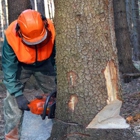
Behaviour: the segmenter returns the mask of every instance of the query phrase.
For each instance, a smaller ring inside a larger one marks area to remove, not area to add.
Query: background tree
[[[32,7],[32,9],[39,11],[42,15],[45,15],[44,2],[44,0],[35,0],[37,1],[33,0],[30,0]],[[35,4],[35,2],[36,2],[36,3]]]
[[[118,1],[113,1],[114,9],[115,28],[116,38],[116,45],[118,50],[118,54],[119,64],[120,72],[125,73],[131,73],[138,72],[133,65],[132,60],[132,46],[133,44],[130,39],[129,28],[130,27],[133,25],[131,23],[129,27],[128,25],[126,11],[126,4],[124,0],[120,0]],[[131,5],[130,3],[129,7]],[[131,11],[130,13],[132,14]],[[132,19],[132,16],[131,17]],[[136,32],[135,33],[136,35]],[[135,43],[136,45],[136,42]],[[137,48],[138,50],[138,47]]]
[[[139,61],[140,59],[140,39],[139,35],[140,31],[139,26],[140,21],[139,20],[139,9],[138,0],[134,0],[132,1],[126,0],[126,7],[127,21],[129,29],[129,33],[131,41],[133,51],[132,54],[132,59],[136,61]]]
[[[8,0],[8,10],[9,20],[9,24],[16,19],[17,19],[17,18],[22,11],[26,9],[30,9],[31,7],[30,1],[28,0],[21,0],[23,1],[15,0]]]
[[[67,139],[68,140],[108,140],[112,139],[116,140],[122,138],[123,140],[127,139],[131,137],[129,134],[125,137],[122,130],[110,130],[92,129],[93,128],[99,128],[103,127],[101,120],[106,120],[110,121],[111,111],[107,112],[106,107],[110,106],[115,112],[114,103],[118,102],[121,107],[121,91],[118,70],[118,61],[116,47],[114,30],[113,11],[113,4],[112,0],[107,1],[101,0],[80,0],[74,1],[57,0],[55,3],[55,9],[56,9],[54,22],[56,29],[56,52],[57,74],[57,85],[58,87],[57,104],[55,122],[53,126],[52,132],[50,140],[56,139],[57,140]],[[120,125],[115,127],[120,127],[123,125],[119,120],[115,123]],[[106,117],[101,113],[105,110]],[[91,129],[88,129],[89,125],[90,123],[91,125]],[[117,112],[117,116],[119,116],[119,112]],[[116,120],[114,118],[113,124]],[[100,123],[98,126],[98,121]],[[127,129],[125,131],[127,134]],[[107,127],[107,124],[104,126]],[[92,124],[90,122],[94,122]]]

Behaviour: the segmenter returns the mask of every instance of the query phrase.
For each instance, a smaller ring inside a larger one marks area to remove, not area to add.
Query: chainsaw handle
[[[46,112],[48,105],[49,102],[51,98],[52,97],[56,97],[56,92],[58,91],[54,90],[56,91],[51,92],[46,99],[44,106],[43,114],[41,116],[43,121],[46,117]],[[54,95],[55,96],[53,96],[53,95]]]

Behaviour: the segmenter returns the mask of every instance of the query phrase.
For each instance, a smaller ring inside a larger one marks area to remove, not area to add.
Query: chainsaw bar
[[[56,103],[56,99],[55,101],[57,91],[56,90],[52,92],[47,96],[44,106],[44,109],[42,114],[41,115],[43,121],[46,117],[47,116],[49,117],[47,118],[51,118],[50,119],[55,117],[55,113]],[[50,113],[46,114],[46,111],[49,107],[49,112]]]

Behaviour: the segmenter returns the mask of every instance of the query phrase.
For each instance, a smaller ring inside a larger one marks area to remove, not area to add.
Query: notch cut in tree
[[[118,94],[118,90],[117,86],[118,80],[117,71],[114,63],[112,60],[108,62],[105,71],[104,69],[104,74],[106,81],[107,92],[108,94],[107,104],[95,117],[90,123],[87,127],[88,128],[99,128],[104,129],[121,128],[128,128],[129,126],[130,125],[125,122],[127,121],[118,114],[120,114],[120,110],[122,105],[122,101],[119,99]]]

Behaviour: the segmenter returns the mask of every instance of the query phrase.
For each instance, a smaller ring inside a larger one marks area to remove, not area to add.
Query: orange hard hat
[[[45,40],[47,36],[47,32],[43,21],[41,17],[41,14],[38,12],[34,10],[28,9],[24,11],[19,15],[19,16],[17,20],[17,22],[20,28],[20,33],[22,37],[23,42],[28,45],[35,45],[40,43]]]

